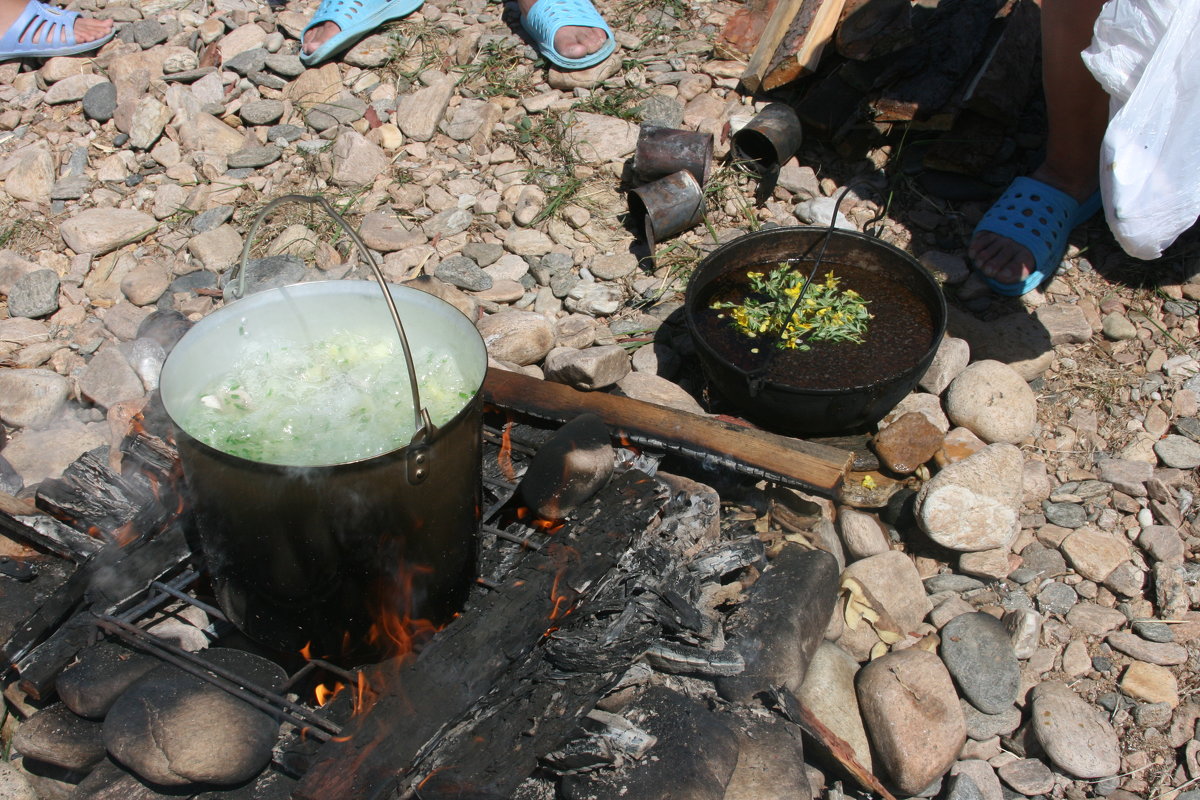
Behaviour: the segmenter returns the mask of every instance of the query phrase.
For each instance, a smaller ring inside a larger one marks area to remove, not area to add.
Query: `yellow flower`
[[[868,490],[877,488],[877,485],[875,481],[872,476],[868,474],[863,477],[861,484],[863,488]]]

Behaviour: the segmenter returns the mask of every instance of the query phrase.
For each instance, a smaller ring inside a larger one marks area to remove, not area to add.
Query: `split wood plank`
[[[801,77],[816,72],[824,48],[832,39],[843,9],[845,0],[804,0],[802,6],[794,17],[772,58],[761,82],[761,90],[768,91],[781,87]]]
[[[744,86],[751,92],[758,91],[776,53],[794,20],[808,0],[778,0],[752,54],[741,79]]]
[[[658,519],[661,501],[657,482],[641,473],[631,470],[615,478],[589,504],[581,517],[570,519],[541,550],[530,554],[494,589],[435,636],[417,658],[397,659],[373,667],[367,681],[378,696],[372,708],[350,720],[343,730],[345,737],[324,744],[293,795],[293,800],[361,800],[385,796],[423,753],[435,750],[441,737],[494,687],[502,676],[521,665],[554,624],[555,613],[561,614],[614,568],[635,537]]]
[[[852,454],[841,449],[787,437],[629,398],[602,392],[584,392],[565,385],[493,368],[488,371],[483,387],[485,400],[496,406],[563,423],[585,412],[595,413],[616,434],[624,434],[635,442],[690,455],[709,455],[743,471],[827,496],[834,496],[852,463]]]

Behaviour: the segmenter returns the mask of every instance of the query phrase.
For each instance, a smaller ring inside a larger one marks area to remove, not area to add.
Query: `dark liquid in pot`
[[[746,275],[750,271],[770,272],[778,263],[751,265],[724,273],[707,285],[695,307],[695,324],[702,337],[718,354],[743,371],[752,373],[766,362],[769,353],[775,351],[764,377],[769,381],[803,389],[843,389],[868,386],[892,377],[915,366],[933,344],[934,323],[928,306],[902,284],[884,275],[845,264],[821,265],[814,282],[821,281],[829,270],[840,280],[839,289],[853,289],[869,302],[868,309],[872,315],[863,343],[843,342],[812,342],[809,350],[778,350],[774,339],[764,334],[752,339],[739,332],[730,321],[727,310],[711,309],[713,302],[740,302],[747,296],[748,282]],[[809,262],[792,264],[806,275],[813,265]]]

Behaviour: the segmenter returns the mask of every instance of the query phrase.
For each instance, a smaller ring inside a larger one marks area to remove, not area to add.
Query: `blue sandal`
[[[323,0],[301,35],[301,44],[309,30],[322,23],[333,22],[339,26],[340,31],[310,54],[304,53],[302,48],[299,56],[302,63],[308,66],[313,66],[349,48],[387,22],[407,16],[423,5],[423,0]]]
[[[1067,194],[1033,178],[1021,177],[1015,180],[989,210],[977,226],[974,235],[986,231],[1005,237],[1027,248],[1033,256],[1036,266],[1035,270],[1023,280],[1013,283],[1003,283],[985,276],[985,281],[995,293],[1007,296],[1021,296],[1041,286],[1053,276],[1063,261],[1071,231],[1092,217],[1100,208],[1102,203],[1099,190],[1080,204]]]
[[[537,0],[528,13],[522,16],[521,23],[544,58],[563,70],[577,70],[589,68],[603,62],[615,49],[615,42],[612,31],[589,0]],[[607,35],[607,41],[598,51],[579,58],[568,58],[561,55],[554,49],[554,36],[563,26],[575,26],[601,28]]]
[[[113,38],[115,31],[99,39],[81,43],[75,40],[74,26],[79,13],[44,4],[38,0],[30,0],[21,14],[0,39],[0,61],[18,58],[43,58],[74,55],[99,48]]]

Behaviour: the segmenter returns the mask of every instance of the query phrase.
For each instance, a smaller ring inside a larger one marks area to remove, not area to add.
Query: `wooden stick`
[[[634,399],[601,392],[582,392],[565,385],[541,380],[518,373],[489,368],[483,387],[485,400],[493,405],[562,423],[584,412],[596,413],[616,434],[624,434],[635,442],[691,455],[707,455],[745,472],[827,496],[835,496],[852,462],[852,453],[836,448],[782,436]]]

